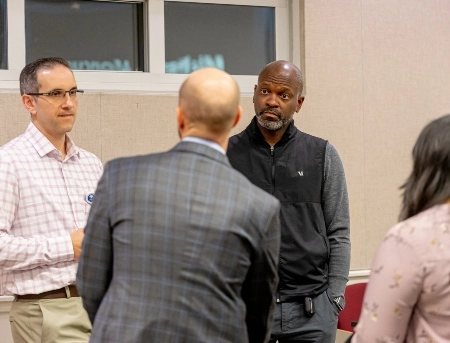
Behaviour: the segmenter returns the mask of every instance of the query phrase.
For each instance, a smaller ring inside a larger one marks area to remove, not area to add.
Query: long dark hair
[[[404,189],[403,196],[403,203],[399,218],[400,220],[404,220],[421,212],[435,205],[442,204],[450,199],[450,113],[435,120],[430,123],[422,130],[412,151],[413,161],[413,169],[405,184],[400,187]]]

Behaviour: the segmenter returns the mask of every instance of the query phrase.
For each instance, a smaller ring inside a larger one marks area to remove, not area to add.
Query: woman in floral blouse
[[[380,245],[373,261],[371,274],[364,298],[361,316],[351,343],[368,342],[372,343],[389,342],[450,342],[450,114],[429,123],[422,131],[413,150],[413,169],[403,188],[403,205],[400,217],[402,221],[389,230]]]

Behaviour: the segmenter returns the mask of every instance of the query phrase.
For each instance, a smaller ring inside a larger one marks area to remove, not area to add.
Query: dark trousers
[[[273,343],[277,342],[282,343],[294,342],[317,343],[334,343],[337,329],[338,310],[327,290],[314,298],[315,314],[311,317],[307,316],[303,302],[291,302],[277,303],[274,318],[270,342]]]

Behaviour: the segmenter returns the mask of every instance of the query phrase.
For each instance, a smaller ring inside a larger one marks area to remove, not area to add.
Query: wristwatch
[[[333,300],[337,307],[339,311],[342,311],[344,309],[345,305],[345,300],[343,296],[340,296],[333,298]]]

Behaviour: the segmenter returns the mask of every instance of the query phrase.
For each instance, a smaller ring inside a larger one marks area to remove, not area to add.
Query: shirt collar
[[[226,155],[226,153],[224,149],[218,144],[212,141],[197,137],[189,136],[186,137],[181,140],[184,142],[192,142],[200,144],[206,145],[220,152],[224,155]]]
[[[40,156],[41,157],[52,154],[56,156],[61,154],[53,145],[44,135],[43,133],[39,131],[35,125],[31,122],[30,122],[25,133],[25,137],[29,140]],[[67,150],[66,159],[68,159],[75,155],[79,158],[79,149],[68,135],[66,135],[66,148]]]

